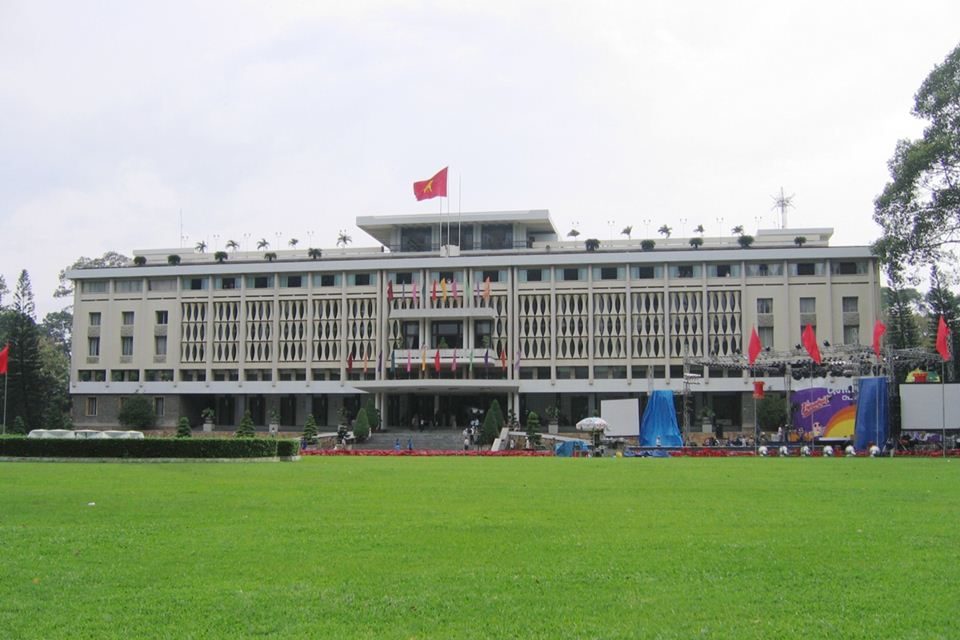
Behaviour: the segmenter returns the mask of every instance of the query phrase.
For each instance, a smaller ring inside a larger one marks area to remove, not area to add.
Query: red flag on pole
[[[428,180],[416,182],[412,185],[416,199],[419,201],[436,197],[447,197],[447,174],[448,168],[445,167]]]
[[[813,329],[812,325],[807,325],[802,334],[802,343],[810,356],[817,365],[822,364],[822,359],[817,342],[816,336]]]
[[[949,340],[951,332],[947,326],[942,315],[941,314],[939,321],[936,342],[936,349],[943,359],[945,361],[950,361],[952,358],[952,354],[950,353]]]
[[[348,355],[347,362],[347,371],[349,375],[352,371],[353,365],[353,360],[354,360],[352,352]]]
[[[435,371],[439,373],[441,368],[440,352],[438,348],[435,352],[434,361]]]
[[[431,301],[436,302],[437,298],[437,282],[435,279],[432,283]]]
[[[387,291],[387,298],[388,302],[392,302],[394,295],[393,287],[393,283],[391,279],[389,282],[388,280]]]
[[[0,374],[8,374],[9,347],[9,343],[0,351]]]
[[[761,342],[756,328],[754,327],[751,332],[749,343],[748,352],[749,357],[748,361],[751,366],[755,363],[762,349]]]
[[[882,321],[878,320],[875,323],[873,334],[873,349],[877,356],[877,357],[881,357],[881,347],[880,345],[882,336],[884,335],[887,329],[886,325]]]
[[[765,383],[762,381],[754,381],[753,385],[754,385],[753,397],[756,399],[764,399],[764,389]]]

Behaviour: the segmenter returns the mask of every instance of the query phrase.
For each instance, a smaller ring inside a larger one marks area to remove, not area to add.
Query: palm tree
[[[239,244],[237,241],[233,240],[228,240],[225,246],[228,250],[235,251],[239,249]]]
[[[626,226],[620,233],[627,236],[629,241],[630,238],[631,239],[632,230],[632,226]]]
[[[742,236],[744,233],[744,229],[743,225],[738,225],[734,227],[733,227],[731,231],[732,234]]]
[[[336,244],[338,247],[341,246],[345,248],[348,244],[352,242],[352,238],[344,231],[340,231],[337,240]]]
[[[257,244],[257,249],[260,250],[264,250],[264,251],[269,248],[270,244],[265,238],[260,239]]]
[[[265,252],[264,254],[264,258],[269,261],[272,262],[277,259],[277,254],[274,252]]]
[[[216,262],[221,263],[228,259],[228,255],[226,251],[217,251],[214,255]]]
[[[574,228],[569,231],[567,235],[569,237],[575,238],[579,236],[580,232],[576,229]]]
[[[299,241],[297,238],[292,238],[288,241],[288,245],[292,248],[295,249]]]
[[[585,241],[585,249],[590,252],[594,251],[599,248],[600,244],[600,240],[591,238]]]
[[[658,229],[658,233],[662,234],[667,238],[669,238],[672,232],[672,228],[664,224]]]
[[[694,232],[695,232],[703,236],[705,232],[704,226],[701,223],[694,228]]]
[[[195,250],[200,253],[204,253],[207,247],[207,245],[204,240],[203,241],[197,242],[195,246]]]
[[[320,249],[314,248],[309,248],[307,254],[312,260],[316,260],[320,258],[322,253]]]

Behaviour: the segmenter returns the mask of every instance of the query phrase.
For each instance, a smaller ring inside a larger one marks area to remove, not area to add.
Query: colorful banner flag
[[[816,336],[812,326],[808,324],[804,330],[802,336],[802,343],[808,353],[813,360],[818,365],[822,363],[822,359],[817,342]]]
[[[474,362],[474,351],[472,348],[470,351],[469,367],[469,371],[470,375],[472,375]]]
[[[407,348],[407,355],[406,372],[409,374],[411,371],[411,350]]]
[[[483,297],[485,302],[489,301],[491,294],[491,280],[489,276],[485,278],[484,285]]]
[[[441,363],[440,352],[438,348],[435,352],[434,363],[435,370],[438,374],[441,369]]]
[[[506,351],[507,350],[503,349],[500,352],[500,358],[502,366],[502,367],[505,371],[507,367],[507,356]]]
[[[518,350],[516,354],[515,365],[515,371],[518,373],[520,369],[522,356],[520,351]]]
[[[10,347],[9,342],[0,352],[0,374],[8,374],[9,351]]]
[[[419,201],[436,197],[447,197],[447,179],[448,167],[445,167],[430,179],[413,183],[413,188],[416,199]]]
[[[347,372],[349,375],[352,371],[353,363],[354,360],[352,352],[348,354],[347,363]]]
[[[425,347],[421,347],[421,371],[424,372],[426,371],[426,359],[427,361],[426,351]]]
[[[755,327],[753,327],[751,333],[748,351],[748,363],[752,366],[756,361],[762,349],[761,342],[757,331]]]
[[[485,366],[489,366],[489,349],[488,347],[485,351],[484,356],[484,364]]]
[[[452,295],[453,299],[458,297],[458,288],[456,279],[454,278],[451,283],[451,287]]]
[[[393,287],[393,283],[391,279],[389,282],[388,280],[387,291],[387,298],[388,302],[392,302],[394,295]]]
[[[446,278],[442,278],[440,282],[442,293],[442,300],[446,303],[448,296],[448,290]]]
[[[418,296],[418,288],[416,282],[413,281],[411,291],[411,298],[419,307]]]
[[[953,358],[950,349],[949,340],[951,333],[942,315],[941,315],[939,320],[936,341],[936,349],[944,361],[949,361]]]
[[[438,284],[436,280],[432,280],[432,284],[431,301],[436,302],[438,294],[437,291],[437,284]]]
[[[457,368],[457,349],[454,349],[453,352],[452,367],[452,371],[456,372]]]
[[[881,357],[881,340],[887,329],[886,325],[882,321],[878,320],[875,323],[873,334],[873,349],[878,358]]]

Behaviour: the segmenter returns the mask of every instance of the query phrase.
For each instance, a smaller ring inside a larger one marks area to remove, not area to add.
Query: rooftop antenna
[[[783,189],[781,186],[779,196],[773,196],[774,202],[773,210],[779,209],[781,218],[781,229],[787,229],[787,209],[793,207],[792,201],[795,195],[785,196]]]

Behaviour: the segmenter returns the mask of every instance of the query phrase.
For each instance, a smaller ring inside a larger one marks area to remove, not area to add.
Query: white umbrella
[[[583,431],[597,431],[604,430],[608,427],[608,423],[600,417],[589,417],[579,421],[576,425],[576,429]]]

